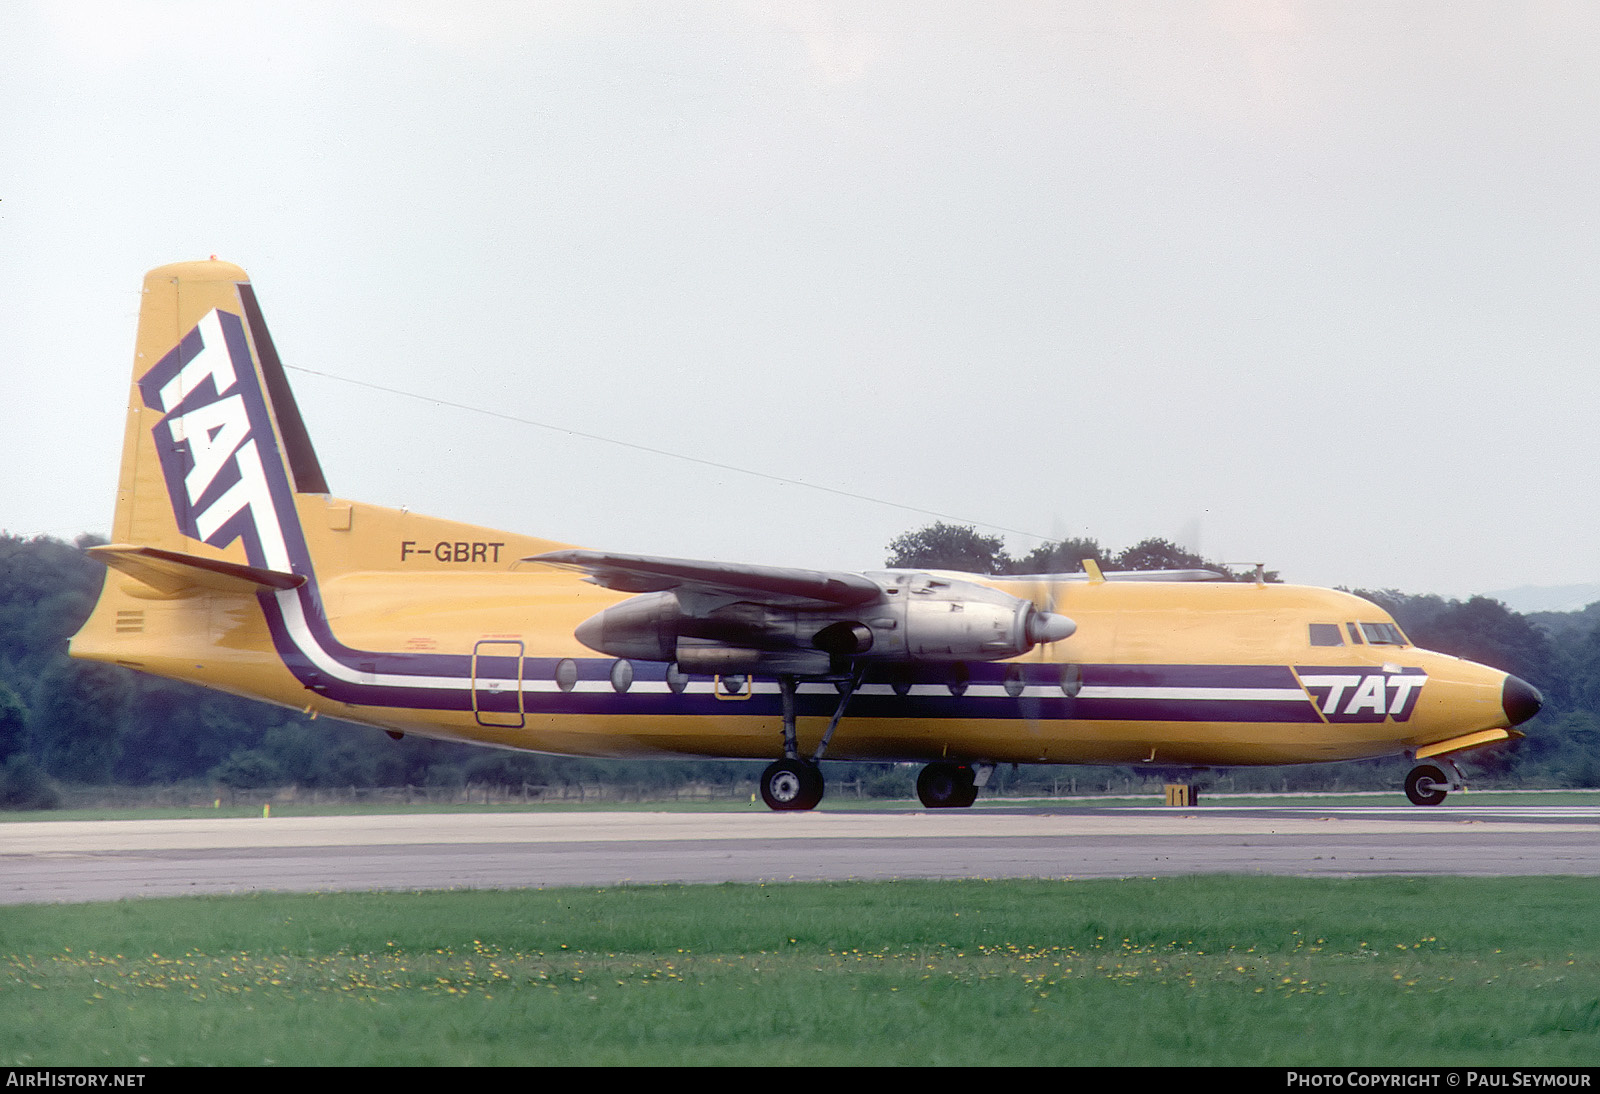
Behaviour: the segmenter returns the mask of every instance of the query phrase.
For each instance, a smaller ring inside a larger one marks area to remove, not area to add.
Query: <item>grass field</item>
[[[0,1065],[262,1064],[1054,1064],[1597,1065],[1600,1054],[1600,879],[1379,879],[1350,881],[1211,877],[1103,882],[909,882],[203,898],[0,909]]]

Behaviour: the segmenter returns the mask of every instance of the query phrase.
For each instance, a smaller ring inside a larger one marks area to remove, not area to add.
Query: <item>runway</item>
[[[722,813],[568,812],[86,822],[23,822],[0,825],[0,903],[74,902],[205,893],[496,888],[908,878],[1093,878],[1227,872],[1337,877],[1376,875],[1600,875],[1600,807],[1463,807],[1407,808],[1048,808],[910,812]]]

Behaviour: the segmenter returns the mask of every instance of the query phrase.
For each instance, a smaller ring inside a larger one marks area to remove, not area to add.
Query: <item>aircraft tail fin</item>
[[[231,263],[213,260],[165,265],[149,272],[144,283],[113,535],[117,543],[208,556],[207,547],[226,550],[242,541],[246,564],[287,572],[294,568],[283,540],[293,520],[292,492],[326,494],[327,485],[245,272]]]
[[[201,679],[212,654],[217,600],[229,601],[230,627],[252,616],[237,606],[261,605],[251,629],[230,634],[234,657],[242,643],[270,661],[300,657],[297,645],[323,615],[321,585],[355,572],[475,572],[508,570],[517,558],[558,549],[564,544],[332,497],[248,277],[240,267],[214,259],[161,266],[145,276],[111,544],[92,553],[111,568],[96,607],[69,647],[74,656],[119,662],[166,675]]]

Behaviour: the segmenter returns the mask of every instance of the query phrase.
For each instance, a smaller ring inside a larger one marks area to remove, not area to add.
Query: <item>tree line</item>
[[[761,763],[724,761],[601,761],[489,750],[408,736],[397,742],[375,729],[328,720],[104,664],[74,661],[66,655],[67,641],[89,614],[106,571],[84,551],[100,540],[82,536],[75,542],[0,534],[0,809],[49,807],[59,800],[57,784],[141,786],[201,783],[240,790],[405,786],[456,787],[468,785],[567,787],[612,783],[665,792],[687,785],[733,786],[752,782]],[[1600,786],[1600,604],[1581,612],[1522,615],[1491,599],[1451,600],[1390,590],[1356,591],[1386,608],[1416,644],[1511,671],[1542,690],[1547,705],[1518,744],[1467,754],[1464,766],[1479,785]],[[1071,572],[1091,558],[1104,570],[1210,568],[1250,581],[1255,573],[1230,571],[1164,540],[1149,539],[1119,552],[1088,538],[1047,543],[1016,559],[1006,555],[1002,540],[959,526],[936,524],[898,536],[888,547],[887,566],[1003,574]],[[1231,771],[1208,777],[1224,790],[1392,788],[1404,774],[1402,760]],[[1024,768],[997,773],[1000,790],[1020,793],[1129,788],[1166,773],[1140,768]],[[908,795],[911,777],[888,764],[837,764],[829,781],[858,783],[867,794]]]
[[[887,567],[945,569],[995,576],[1083,572],[1085,561],[1092,561],[1101,571],[1172,570],[1209,569],[1235,581],[1255,581],[1255,569],[1241,569],[1212,561],[1162,538],[1148,538],[1115,553],[1104,547],[1095,538],[1073,537],[1043,542],[1028,553],[1015,559],[1007,552],[1002,537],[982,535],[972,527],[938,522],[899,536],[888,545]],[[1279,582],[1277,571],[1263,571],[1264,581]]]

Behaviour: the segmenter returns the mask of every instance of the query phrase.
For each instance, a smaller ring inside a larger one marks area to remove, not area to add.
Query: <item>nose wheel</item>
[[[1405,780],[1405,791],[1408,798],[1413,804],[1421,806],[1435,806],[1444,802],[1448,789],[1459,789],[1459,780],[1452,781],[1445,771],[1433,764],[1422,764],[1412,769]]]

